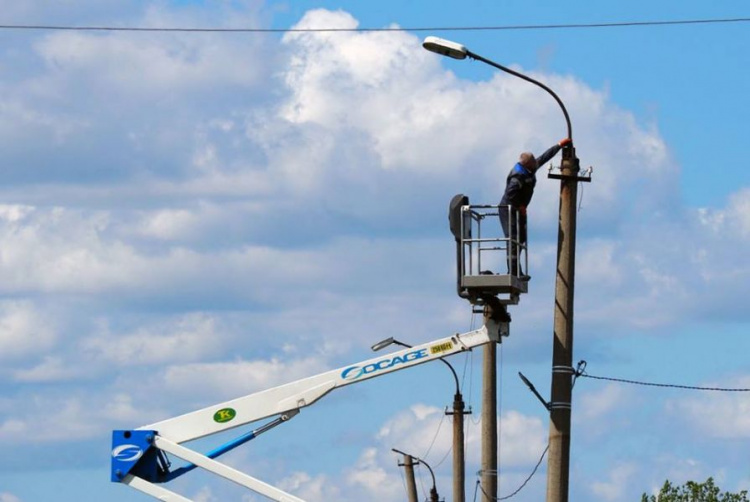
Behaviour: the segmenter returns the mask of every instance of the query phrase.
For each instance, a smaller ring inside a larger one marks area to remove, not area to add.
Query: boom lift
[[[485,309],[485,323],[482,328],[432,341],[262,391],[159,422],[134,429],[113,431],[111,459],[111,481],[122,483],[163,501],[189,501],[190,499],[164,488],[164,484],[196,468],[200,467],[278,502],[305,502],[299,498],[249,475],[218,462],[216,458],[297,415],[301,408],[311,405],[334,389],[433,361],[489,343],[499,343],[500,337],[508,335],[508,320],[504,309],[499,304],[494,313],[491,306]],[[277,418],[206,454],[201,454],[181,444],[238,427],[273,416]],[[188,462],[186,466],[172,470],[165,453],[171,454]]]

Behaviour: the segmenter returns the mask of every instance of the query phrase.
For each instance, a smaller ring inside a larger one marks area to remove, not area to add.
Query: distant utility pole
[[[403,463],[399,466],[403,466],[405,470],[406,485],[408,500],[408,502],[418,502],[417,495],[417,490],[415,481],[415,477],[413,465],[413,460],[412,456],[405,453],[403,453]]]
[[[396,449],[392,447],[392,451],[403,455],[404,459],[404,464],[399,464],[405,467],[407,475],[407,489],[410,502],[416,502],[417,500],[416,487],[414,481],[413,461],[416,460],[418,464],[424,465],[430,473],[432,480],[432,487],[430,490],[430,502],[439,502],[439,496],[436,485],[436,480],[434,472],[430,465],[422,459],[418,458]]]

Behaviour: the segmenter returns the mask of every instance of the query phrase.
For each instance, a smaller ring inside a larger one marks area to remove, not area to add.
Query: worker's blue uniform
[[[523,167],[520,163],[516,163],[508,175],[505,190],[500,203],[499,211],[500,221],[506,238],[510,238],[509,247],[509,274],[514,275],[523,275],[518,263],[519,247],[527,245],[527,225],[526,208],[532,199],[536,183],[535,173]],[[555,144],[536,159],[538,167],[537,169],[554,157],[562,149],[559,144]]]

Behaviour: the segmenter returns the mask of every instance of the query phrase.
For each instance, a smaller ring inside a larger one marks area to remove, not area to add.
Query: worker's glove
[[[564,147],[572,143],[572,141],[570,138],[567,138],[560,140],[558,143],[560,147]]]

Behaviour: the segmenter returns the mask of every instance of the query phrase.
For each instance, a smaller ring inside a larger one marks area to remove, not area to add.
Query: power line
[[[657,383],[640,381],[616,378],[591,375],[584,373],[578,376],[599,380],[603,380],[637,385],[667,388],[673,388],[691,390],[707,391],[730,392],[750,392],[750,388],[733,388],[711,387],[691,386],[687,385],[671,384]]]
[[[498,497],[493,500],[499,501],[507,500],[513,497],[519,493],[527,484],[533,477],[537,471],[541,464],[549,448],[549,443],[545,448],[537,463],[529,475],[517,489],[508,495],[502,497]],[[479,488],[485,496],[485,497],[492,498],[484,489],[481,485],[481,479],[477,479],[476,485],[475,486],[474,501],[476,501],[477,492],[477,488]]]
[[[322,32],[413,32],[436,31],[499,31],[522,30],[577,29],[639,27],[739,23],[750,22],[750,18],[720,18],[716,19],[699,19],[681,20],[586,23],[523,25],[422,27],[346,28],[210,28],[188,27],[139,27],[47,25],[24,25],[18,24],[0,25],[0,30],[13,30],[74,31],[144,32],[214,33],[299,33]]]
[[[696,386],[677,384],[671,384],[650,382],[628,379],[590,375],[585,370],[587,364],[586,361],[580,361],[577,368],[574,373],[575,378],[580,377],[591,378],[591,379],[624,383],[635,385],[656,387],[665,388],[672,388],[690,390],[724,392],[750,392],[750,388],[736,388],[718,387]]]
[[[548,444],[543,452],[534,468],[530,474],[526,479],[515,491],[508,495],[503,497],[498,498],[498,500],[506,500],[511,498],[520,492],[532,478],[534,476],[542,462],[549,448]]]

